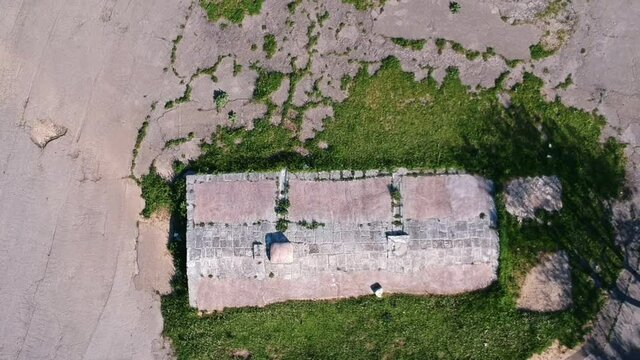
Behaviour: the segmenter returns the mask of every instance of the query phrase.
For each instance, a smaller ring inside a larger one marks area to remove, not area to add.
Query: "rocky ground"
[[[157,291],[165,291],[164,278],[143,275],[144,264],[163,263],[139,258],[140,250],[162,259],[167,255],[156,246],[167,241],[157,230],[137,226],[142,203],[137,185],[128,175],[145,175],[153,161],[164,176],[171,176],[171,161],[192,158],[199,154],[198,141],[210,135],[217,125],[251,126],[251,121],[265,113],[265,106],[251,100],[258,71],[249,65],[257,60],[264,69],[297,74],[295,86],[282,86],[271,100],[280,108],[288,102],[306,108],[301,128],[292,128],[301,139],[311,137],[331,111],[323,100],[342,101],[348,94],[339,86],[343,76],[354,76],[358,60],[370,63],[370,71],[387,55],[397,56],[404,68],[420,80],[429,74],[441,81],[448,66],[458,66],[462,81],[471,86],[491,86],[498,75],[509,68],[506,59],[526,59],[513,70],[508,82],[515,82],[525,69],[545,80],[545,94],[573,106],[603,114],[607,121],[606,135],[613,135],[627,144],[629,197],[614,206],[619,242],[627,255],[626,268],[608,306],[602,312],[592,336],[573,358],[631,358],[639,356],[640,290],[639,260],[640,224],[638,220],[640,173],[640,46],[640,5],[637,1],[573,0],[568,9],[546,12],[549,1],[459,0],[463,10],[456,18],[447,11],[445,0],[388,2],[382,11],[359,12],[337,0],[301,3],[291,14],[283,1],[265,0],[260,16],[247,17],[241,26],[208,22],[200,7],[188,1],[27,1],[0,0],[0,169],[0,224],[3,228],[0,267],[4,275],[0,281],[0,358],[137,358],[160,358],[170,356],[161,336],[162,326]],[[540,41],[558,52],[541,60],[530,61],[528,48]],[[411,50],[393,43],[391,37],[428,38],[422,50]],[[214,89],[226,92],[230,99],[219,112],[212,96]],[[274,35],[278,47],[270,57],[262,50],[266,35]],[[445,38],[459,43],[465,50],[456,52],[449,43],[439,51],[434,38]],[[136,159],[131,159],[137,133],[147,123]],[[138,233],[161,238],[150,244],[138,244]],[[485,52],[489,46],[497,53],[484,59],[467,51]],[[290,121],[291,113],[279,113],[272,122]],[[291,75],[283,84],[293,84]]]

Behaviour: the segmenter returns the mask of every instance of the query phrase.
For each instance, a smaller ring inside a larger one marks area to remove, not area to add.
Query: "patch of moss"
[[[343,3],[351,4],[352,5],[358,10],[367,10],[372,8],[379,7],[385,4],[386,0],[342,0]]]
[[[544,47],[541,43],[536,43],[538,44],[532,45],[530,47],[530,53],[532,60],[539,60],[552,55],[555,53],[555,50],[549,50]]]
[[[263,0],[200,0],[200,4],[207,14],[209,21],[216,21],[221,18],[225,18],[234,23],[241,23],[245,15],[256,15],[260,13]]]
[[[268,34],[264,36],[263,41],[263,51],[265,52],[266,56],[268,59],[273,57],[277,51],[277,42],[275,36],[272,34]]]
[[[266,98],[280,87],[281,83],[284,78],[284,74],[279,72],[267,71],[262,69],[258,69],[258,76],[255,87],[253,95],[255,100],[262,100]]]
[[[426,40],[422,39],[415,39],[395,38],[391,38],[391,41],[396,44],[400,46],[414,50],[421,50],[423,49],[425,44],[426,44]]]

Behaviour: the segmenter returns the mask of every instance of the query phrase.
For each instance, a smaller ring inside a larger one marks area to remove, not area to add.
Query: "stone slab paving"
[[[210,218],[205,222],[194,222],[195,202],[204,183],[208,193],[217,185],[225,192],[229,184],[267,182],[271,184],[271,202],[255,203],[273,212],[277,190],[277,174],[244,174],[188,176],[187,183],[188,217],[187,248],[187,271],[189,279],[190,305],[205,310],[221,310],[226,307],[265,305],[272,302],[294,299],[320,299],[371,294],[370,285],[379,281],[387,292],[451,294],[485,287],[495,280],[498,261],[498,236],[491,216],[456,219],[452,216],[443,219],[407,220],[402,224],[403,232],[398,232],[392,214],[391,195],[387,187],[392,178],[377,171],[358,173],[365,178],[354,180],[355,172],[334,172],[282,174],[288,178],[291,220],[285,233],[276,232],[276,221],[268,220],[240,221],[229,223]],[[270,243],[289,242],[293,249],[293,261],[289,263],[275,263],[270,261],[269,253]],[[332,213],[332,203],[338,209],[337,214],[346,218],[346,223]],[[493,208],[492,200],[483,211],[489,213]],[[445,178],[451,175],[438,175],[420,178]],[[394,183],[405,175],[394,174]],[[298,206],[301,201],[317,206]],[[233,194],[227,194],[226,200],[233,201]],[[242,200],[246,194],[236,194]],[[371,202],[373,210],[365,204]],[[474,186],[482,182],[470,182]]]
[[[291,204],[289,211],[289,217],[291,221],[314,220],[322,222],[343,223],[365,223],[373,221],[391,221],[392,215],[390,203],[389,186],[391,182],[391,176],[362,179],[348,181],[314,181],[293,179],[289,181],[289,197]],[[328,176],[339,179],[343,175],[339,172]]]
[[[405,219],[424,220],[436,218],[459,220],[478,218],[487,216],[494,220],[496,219],[496,211],[492,196],[493,186],[491,182],[479,177],[467,174],[458,174],[442,176],[404,176],[400,181],[400,187],[403,198],[403,210]]]

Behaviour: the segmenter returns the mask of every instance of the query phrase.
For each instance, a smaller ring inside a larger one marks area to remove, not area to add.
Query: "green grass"
[[[426,40],[422,39],[415,39],[395,38],[391,38],[391,41],[396,44],[403,47],[408,48],[412,50],[421,50],[423,49],[425,44],[426,44]]]
[[[142,215],[148,218],[155,212],[161,210],[172,210],[174,206],[174,199],[175,189],[168,183],[158,175],[154,168],[151,168],[149,174],[143,176],[140,185],[142,192],[142,196],[145,200],[145,206],[142,211]]]
[[[273,57],[277,51],[277,42],[275,36],[272,34],[268,34],[264,36],[263,43],[263,51],[265,52],[266,56],[268,59]]]
[[[381,6],[385,4],[386,0],[342,0],[343,3],[345,3],[353,5],[356,9],[361,10],[367,10],[376,7]]]
[[[258,69],[258,79],[257,79],[253,95],[255,99],[260,100],[267,98],[268,96],[279,88],[284,78],[284,74],[279,72],[270,72],[262,69]]]
[[[497,200],[501,249],[499,281],[486,291],[458,296],[444,297],[389,296],[381,300],[371,297],[330,302],[293,302],[268,306],[262,309],[251,308],[230,310],[216,315],[201,317],[187,305],[184,242],[171,244],[177,267],[173,293],[161,299],[166,334],[173,342],[178,357],[184,359],[227,359],[234,349],[248,349],[255,358],[312,359],[431,358],[523,359],[547,346],[555,338],[570,346],[578,343],[602,304],[602,292],[593,284],[592,275],[604,289],[613,285],[621,265],[621,253],[613,246],[610,213],[602,202],[620,194],[624,174],[622,146],[612,141],[601,143],[599,139],[604,120],[599,116],[564,106],[559,102],[546,102],[540,94],[541,80],[526,73],[523,82],[512,90],[497,88],[470,93],[452,68],[440,87],[431,78],[415,83],[412,75],[401,70],[397,59],[386,60],[375,75],[369,76],[363,68],[351,82],[349,99],[334,105],[334,119],[327,122],[315,140],[302,144],[288,130],[260,119],[251,131],[219,128],[199,159],[178,168],[178,172],[189,170],[201,173],[274,170],[286,166],[293,170],[312,169],[360,169],[404,167],[413,168],[462,168],[494,180],[498,192],[513,177],[556,173],[562,179],[564,208],[558,214],[541,214],[542,223],[530,221],[520,224],[505,212],[499,194]],[[534,265],[539,253],[565,249],[570,256],[574,286],[574,307],[564,312],[546,315],[516,311],[515,301],[523,275]],[[172,209],[184,237],[184,180],[180,177],[172,184],[165,183],[153,172],[141,181],[148,211],[161,205]],[[509,91],[513,105],[508,109],[501,108],[496,96],[497,91]],[[300,156],[294,149],[304,144],[311,151],[308,157]],[[329,143],[328,150],[320,150],[316,145],[320,140]]]
[[[241,23],[245,15],[255,15],[260,13],[263,0],[200,0],[200,4],[206,12],[210,21],[216,21],[221,18],[225,18],[234,23]]]
[[[572,75],[570,73],[563,81],[556,86],[556,89],[561,89],[565,90],[570,87],[573,83]]]
[[[544,47],[541,43],[536,43],[538,44],[532,45],[530,47],[530,53],[532,60],[539,60],[552,55],[555,53],[555,50],[549,50]]]
[[[167,140],[165,143],[164,149],[173,148],[171,147],[176,147],[193,139],[194,137],[194,133],[190,132],[187,137],[184,137]]]

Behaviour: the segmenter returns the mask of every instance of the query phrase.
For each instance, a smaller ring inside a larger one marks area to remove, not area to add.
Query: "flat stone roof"
[[[403,196],[403,214],[406,219],[425,220],[436,218],[444,219],[463,220],[478,217],[482,214],[489,216],[495,214],[495,208],[492,196],[492,184],[481,177],[464,174],[442,176],[406,176],[401,179],[401,192]]]
[[[383,177],[367,178],[348,181],[289,180],[289,198],[291,204],[289,210],[289,219],[295,222],[304,220],[309,221],[315,220],[326,223],[364,223],[376,221],[390,221],[393,215],[390,204],[389,187],[392,182],[391,176],[383,176]]]
[[[418,294],[451,294],[484,288],[496,279],[498,244],[490,182],[470,175],[405,176],[400,174],[382,175],[373,171],[366,173],[358,172],[200,175],[187,177],[187,266],[190,305],[203,310],[221,310],[227,307],[260,306],[279,301],[349,297],[372,294],[371,284],[380,283],[385,291]],[[237,211],[242,208],[224,203],[250,199],[246,194],[235,191],[240,188],[227,183],[258,183],[265,195],[256,205],[264,208],[248,210],[249,216]],[[214,196],[218,209],[208,211],[207,221],[196,222],[194,215],[198,206],[217,207],[203,202],[199,192],[204,189],[207,194],[235,190],[227,194]],[[287,259],[270,258],[269,249],[280,242],[286,242]],[[413,196],[425,198],[412,205],[415,211],[424,211],[420,217],[408,218],[403,209]],[[289,197],[290,205],[287,214],[276,215],[274,208],[278,196]],[[448,197],[439,203],[429,202],[428,190],[447,191]],[[389,188],[392,184],[402,192],[402,204],[393,202]],[[279,216],[289,221],[286,231],[278,233],[274,219]],[[452,209],[483,199],[479,204],[469,204],[463,214],[454,214]],[[437,212],[430,208],[440,203],[446,212]],[[490,216],[479,217],[476,207]],[[225,208],[232,209],[232,215],[225,214]],[[265,219],[250,218],[257,213]],[[482,197],[482,189],[486,190],[486,198]],[[448,190],[447,186],[462,188]],[[472,196],[461,196],[468,191]]]
[[[200,223],[216,222],[221,223],[234,223],[253,222],[257,220],[263,220],[276,221],[274,210],[274,201],[277,191],[275,180],[258,180],[256,181],[229,181],[201,182],[193,184],[194,197],[193,222]]]

